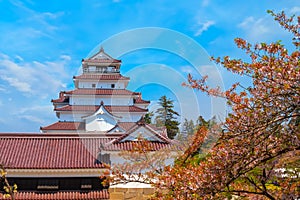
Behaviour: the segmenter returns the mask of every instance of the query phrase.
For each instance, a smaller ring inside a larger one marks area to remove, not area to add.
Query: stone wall
[[[145,200],[149,198],[153,193],[154,195],[154,188],[150,187],[136,187],[128,186],[130,187],[123,186],[121,187],[115,186],[109,188],[110,200]]]

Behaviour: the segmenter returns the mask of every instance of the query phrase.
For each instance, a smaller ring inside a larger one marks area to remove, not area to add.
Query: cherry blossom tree
[[[210,130],[204,127],[200,128],[194,136],[193,140],[189,147],[173,166],[165,167],[164,172],[156,178],[160,181],[156,182],[157,193],[154,199],[227,199],[244,197],[248,199],[295,199],[300,197],[300,59],[300,53],[299,49],[300,43],[300,16],[287,17],[284,12],[276,13],[268,11],[281,26],[292,34],[293,47],[291,52],[280,42],[268,44],[262,43],[253,45],[240,38],[235,39],[236,46],[246,52],[252,62],[247,62],[241,59],[232,59],[227,56],[223,58],[211,58],[217,63],[223,66],[232,73],[247,77],[253,81],[251,86],[245,87],[238,83],[233,84],[231,88],[223,92],[218,88],[210,88],[206,83],[207,76],[198,80],[189,75],[188,80],[184,85],[201,91],[213,96],[225,98],[231,111],[222,126],[222,131],[215,129]],[[206,156],[199,158],[197,152],[208,134],[213,131],[219,132],[220,136],[216,144],[207,152]]]

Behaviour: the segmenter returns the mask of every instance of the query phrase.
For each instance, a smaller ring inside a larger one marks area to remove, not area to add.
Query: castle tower
[[[52,101],[57,118],[58,116],[59,122],[40,128],[43,133],[58,132],[72,132],[76,131],[82,133],[90,133],[107,134],[113,130],[120,134],[121,132],[125,133],[128,128],[134,125],[147,113],[150,102],[142,99],[141,93],[131,91],[126,89],[131,78],[120,75],[121,60],[114,59],[110,56],[101,48],[96,54],[86,59],[82,59],[82,74],[78,76],[73,76],[73,78],[75,89],[70,91],[61,91],[59,94],[59,98]]]

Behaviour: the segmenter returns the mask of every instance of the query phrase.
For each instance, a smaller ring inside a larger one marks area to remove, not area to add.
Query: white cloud
[[[46,106],[39,106],[39,105],[28,107],[24,107],[17,111],[19,112],[16,114],[22,114],[32,112],[41,112],[39,113],[48,112],[50,110],[52,110],[52,106],[50,104]]]
[[[24,60],[21,56],[17,55],[14,57],[19,61],[24,61]]]
[[[60,88],[65,88],[66,84],[61,81],[66,80],[66,76],[65,66],[68,62],[67,57],[63,60],[55,61],[47,61],[43,63],[35,61],[28,62],[24,61],[21,61],[17,63],[13,61],[10,57],[1,55],[0,60],[0,78],[9,85],[25,95],[40,95],[40,98],[46,98],[50,95],[54,95]]]
[[[4,119],[0,118],[0,123],[2,124],[6,124],[8,122]]]
[[[8,49],[15,53],[17,48],[17,51],[26,53],[31,52],[34,56],[34,50],[40,50],[39,46],[49,46],[49,42],[55,41],[56,42],[60,40],[62,34],[58,33],[61,27],[66,27],[65,24],[60,23],[60,18],[66,13],[62,12],[43,12],[30,8],[33,6],[28,6],[28,3],[24,1],[17,1],[13,0],[15,1],[11,1],[14,7],[12,15],[13,23],[2,21],[0,28],[1,35],[0,39],[1,47],[5,47],[7,53]]]
[[[32,122],[42,124],[46,122],[41,118],[31,115],[19,115],[18,117],[21,119],[25,119]]]
[[[20,81],[19,79],[15,78],[13,78],[5,76],[0,76],[1,79],[7,81],[9,84],[10,85],[14,87],[18,90],[25,93],[32,93],[31,87],[28,83]]]
[[[180,69],[180,71],[187,73],[192,73],[194,71],[192,66],[181,66]]]
[[[196,33],[195,32],[194,36],[200,36],[204,31],[208,30],[209,27],[215,24],[215,22],[211,20],[207,21],[203,23],[204,22],[199,22],[198,25]]]
[[[241,22],[237,25],[237,27],[243,30],[245,35],[245,36],[242,37],[252,43],[255,43],[263,41],[265,42],[277,40],[283,37],[284,31],[282,31],[276,22],[268,15],[260,18],[256,18],[252,16],[246,18]]]
[[[290,9],[290,13],[295,14],[300,12],[300,7],[296,6]]]
[[[7,92],[7,91],[4,85],[0,85],[0,92]]]
[[[63,15],[65,13],[61,12],[54,13],[46,12],[41,13],[31,10],[28,12],[31,13],[29,17],[24,20],[35,24],[40,25],[42,26],[44,30],[49,31],[54,31],[58,29],[58,27],[53,25],[48,21],[56,19]]]
[[[244,21],[239,24],[238,27],[242,28],[242,29],[251,31],[253,35],[261,35],[265,34],[269,32],[271,32],[270,26],[267,26],[267,22],[266,18],[262,18],[256,19],[255,18],[251,16],[252,17],[247,17]]]
[[[210,1],[211,0],[202,0],[202,6],[205,7],[209,5]]]
[[[52,25],[47,21],[51,20],[56,19],[64,15],[64,12],[58,12],[54,13],[50,12],[38,12],[26,6],[24,2],[18,1],[14,1],[12,2],[23,14],[23,16],[20,22],[31,22],[33,26],[35,24],[42,25],[43,27],[44,28],[48,30],[55,30],[56,28],[56,27]]]
[[[67,55],[61,55],[60,58],[64,60],[69,61],[71,60],[71,57]]]
[[[254,23],[255,23],[254,17],[253,16],[249,16],[251,17],[246,17],[248,18],[244,19],[244,21],[239,24],[238,23],[238,27],[246,29],[247,28],[253,24]]]
[[[188,74],[190,74],[194,77],[199,77],[199,73],[197,69],[197,68],[194,67],[189,65],[184,65],[186,66],[182,66],[181,65],[180,70],[184,75],[186,78]]]
[[[209,65],[203,65],[198,68],[200,72],[201,76],[208,76],[207,83],[211,86],[209,87],[214,87],[218,86],[222,87],[223,86],[219,84],[223,84],[222,76],[221,75],[219,71],[215,66]]]

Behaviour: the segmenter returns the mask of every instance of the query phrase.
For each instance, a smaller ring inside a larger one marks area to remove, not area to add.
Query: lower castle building
[[[108,165],[123,162],[118,153],[124,150],[131,150],[140,137],[149,140],[153,151],[173,146],[172,142],[167,136],[166,128],[159,128],[145,123],[143,117],[148,112],[147,108],[150,102],[142,99],[141,93],[129,91],[126,88],[131,78],[120,75],[121,61],[111,57],[101,48],[96,54],[86,59],[82,59],[82,74],[73,78],[75,89],[70,91],[61,91],[57,99],[52,100],[54,108],[58,121],[40,128],[40,133],[33,134],[25,133],[0,133],[0,163],[4,165],[7,171],[7,176],[10,182],[18,184],[18,191],[16,199],[101,199],[110,199],[107,187],[102,185],[101,174],[109,173]]]

